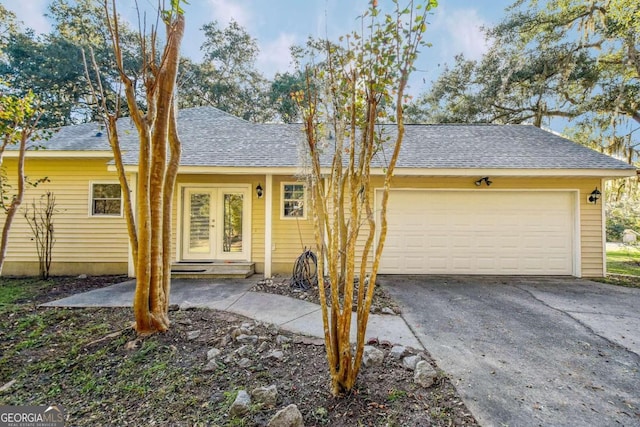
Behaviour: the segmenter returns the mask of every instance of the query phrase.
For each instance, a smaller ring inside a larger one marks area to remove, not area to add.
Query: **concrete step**
[[[214,261],[212,262],[176,262],[172,264],[171,274],[173,278],[245,278],[249,277],[255,273],[255,264],[250,262],[242,262]]]

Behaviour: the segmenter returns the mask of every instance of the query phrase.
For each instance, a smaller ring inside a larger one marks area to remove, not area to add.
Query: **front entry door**
[[[241,260],[248,260],[249,253],[248,240],[250,228],[249,224],[248,207],[249,200],[247,188],[183,188],[183,210],[182,259],[188,261]]]

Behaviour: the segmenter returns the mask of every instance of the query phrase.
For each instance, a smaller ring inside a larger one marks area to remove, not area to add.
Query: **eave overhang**
[[[422,168],[395,168],[394,176],[450,177],[474,177],[479,176],[526,177],[588,177],[606,179],[613,179],[636,176],[636,168],[622,169],[531,169],[515,168],[511,169],[503,168]],[[207,166],[180,166],[178,174],[213,174],[236,175],[260,175],[264,174],[281,175],[300,175],[304,169],[300,167],[255,167]],[[385,176],[386,170],[382,168],[372,168],[371,175],[378,176]],[[135,173],[138,169],[136,165],[127,165],[124,169],[128,172]],[[115,166],[111,164],[107,168],[112,172],[116,172]],[[322,172],[326,175],[330,173],[330,168],[323,168]]]

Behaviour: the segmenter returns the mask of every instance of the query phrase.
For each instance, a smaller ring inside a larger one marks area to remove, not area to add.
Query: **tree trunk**
[[[0,277],[2,274],[3,268],[7,253],[9,232],[14,219],[22,203],[25,189],[25,175],[24,168],[26,153],[26,144],[30,134],[28,130],[23,130],[20,136],[18,161],[17,172],[18,174],[17,181],[18,190],[7,211],[0,240]]]
[[[173,195],[180,156],[180,145],[174,108],[174,95],[179,59],[179,48],[184,31],[184,17],[179,14],[171,25],[167,24],[167,43],[161,61],[161,66],[154,82],[155,93],[148,94],[147,98],[150,103],[155,102],[152,109],[154,120],[152,129],[144,122],[149,132],[148,144],[141,144],[139,167],[140,178],[138,189],[139,199],[138,204],[139,240],[136,294],[134,298],[134,311],[136,315],[136,328],[139,333],[144,334],[167,330],[170,324],[168,315],[170,284],[171,242],[171,212]],[[169,145],[169,163],[167,163],[167,149]]]
[[[174,101],[171,108],[169,123],[169,145],[170,151],[165,178],[163,197],[164,204],[163,211],[163,245],[164,249],[163,256],[163,291],[166,296],[165,301],[164,312],[168,311],[171,282],[171,266],[172,254],[171,250],[172,244],[172,213],[173,199],[181,152],[181,142],[178,135],[176,111],[176,105]]]
[[[132,204],[130,187],[127,178],[122,158],[122,153],[120,147],[116,121],[117,121],[117,115],[109,115],[106,119],[108,139],[114,155],[114,161],[122,191],[124,206],[124,214],[126,219],[129,241],[132,252],[132,257],[135,271],[137,265],[138,253],[138,239],[135,220],[134,210]],[[97,65],[94,66],[97,70]]]
[[[129,191],[129,186],[122,161],[116,124],[119,110],[109,116],[105,98],[99,78],[98,85],[102,100],[102,109],[109,133],[109,138],[124,196],[129,237],[132,247],[136,276],[136,286],[133,303],[136,331],[142,335],[167,330],[170,324],[168,315],[171,271],[171,245],[172,203],[180,156],[180,146],[175,113],[175,95],[179,58],[179,48],[184,34],[185,22],[180,0],[172,0],[168,10],[158,10],[158,16],[166,25],[166,44],[160,56],[156,47],[157,31],[152,29],[149,41],[141,28],[139,35],[142,64],[135,81],[127,75],[124,64],[115,0],[103,0],[103,6],[114,52],[115,64],[123,86],[132,121],[138,133],[139,143],[137,198],[134,218]],[[143,90],[146,99],[146,112],[140,106],[136,87]],[[99,70],[93,60],[95,73],[99,75]]]
[[[404,134],[403,116],[404,90],[426,27],[426,11],[436,4],[431,2],[415,17],[413,5],[401,11],[396,3],[396,18],[386,15],[385,25],[376,25],[377,14],[375,1],[370,14],[372,21],[366,39],[355,33],[344,52],[328,43],[324,44],[326,59],[319,72],[313,73],[307,68],[307,91],[293,94],[303,110],[305,136],[311,165],[308,182],[311,187],[314,233],[319,253],[318,259],[319,287],[326,349],[331,379],[331,390],[334,395],[341,395],[353,389],[361,366],[367,323],[375,289],[377,272],[386,235],[386,209],[389,191]],[[375,156],[381,154],[387,136],[377,134],[377,119],[391,117],[397,128],[395,139],[388,136],[394,151],[385,166],[381,212],[372,207],[371,164]],[[355,349],[350,339],[353,302],[356,306],[357,333]],[[327,142],[322,136],[324,125],[334,130],[336,137]],[[332,155],[331,169],[323,171],[321,161],[328,154]],[[331,308],[325,294],[325,265],[330,289]],[[384,106],[397,105],[394,113],[387,113]],[[408,29],[403,27],[404,18],[413,25]],[[364,247],[359,247],[359,236],[365,238]],[[356,279],[359,283],[358,293],[354,296]],[[375,231],[379,229],[379,239],[375,244]],[[379,214],[382,222],[377,225],[375,217]],[[370,260],[375,245],[375,256]]]

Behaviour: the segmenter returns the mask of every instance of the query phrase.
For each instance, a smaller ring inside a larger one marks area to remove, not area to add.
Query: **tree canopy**
[[[205,41],[201,47],[204,57],[202,64],[187,60],[183,62],[184,68],[180,82],[181,92],[180,107],[210,105],[249,121],[261,122],[270,120],[273,116],[273,112],[269,106],[269,86],[266,78],[256,69],[255,64],[259,50],[257,42],[236,21],[231,21],[226,28],[221,28],[218,22],[214,21],[203,26]]]
[[[102,21],[104,12],[99,3],[92,0],[52,0],[47,16],[52,22],[51,33],[37,35],[32,30],[24,28],[13,13],[0,4],[0,77],[11,84],[12,91],[17,96],[24,96],[31,89],[38,93],[44,113],[39,123],[40,127],[51,128],[100,119],[88,105],[90,95],[86,78],[82,65],[82,51],[92,50],[101,76],[104,80],[105,95],[114,108],[119,76],[110,65],[113,61],[109,32]],[[278,76],[272,82],[256,69],[259,48],[257,42],[242,26],[232,20],[225,28],[215,21],[201,27],[206,39],[201,48],[203,56],[201,61],[182,57],[178,82],[181,94],[178,100],[179,108],[209,105],[251,121],[260,122],[296,118],[295,106],[288,96],[282,96],[282,82]],[[120,19],[120,43],[125,71],[134,78],[142,63],[137,51],[140,33],[131,28],[124,19]],[[145,102],[140,83],[136,88],[140,103]],[[92,71],[89,75],[93,85],[97,85],[96,76]],[[123,106],[121,113],[128,116],[128,106]]]
[[[583,143],[633,162],[637,161],[639,144],[637,131],[640,126],[640,56],[639,52],[640,4],[632,0],[595,0],[587,2],[579,0],[518,0],[508,10],[506,17],[496,27],[486,30],[486,36],[493,42],[490,49],[478,62],[459,57],[408,110],[411,120],[429,122],[531,123],[537,126],[547,126],[560,122]]]

